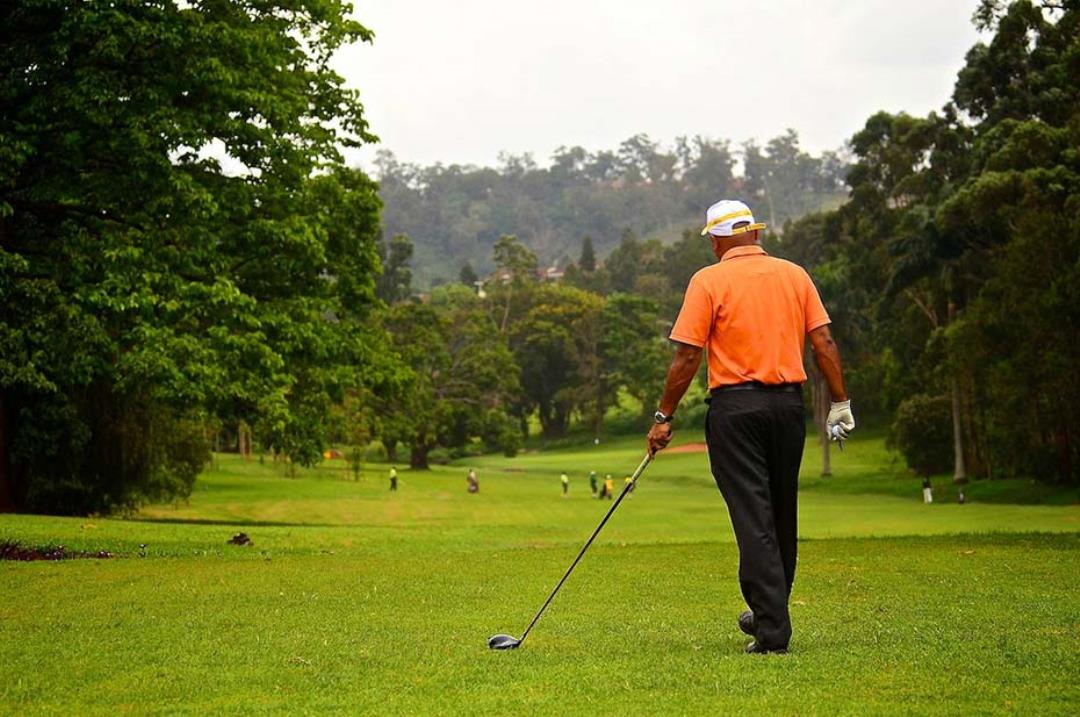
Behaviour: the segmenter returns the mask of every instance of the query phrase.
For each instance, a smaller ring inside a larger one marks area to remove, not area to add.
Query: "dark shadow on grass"
[[[257,521],[240,519],[236,520],[191,519],[177,518],[137,517],[124,519],[128,522],[160,523],[165,524],[198,525],[223,526],[283,527],[316,528],[341,527],[349,527],[348,524],[332,523],[304,523],[269,521]]]

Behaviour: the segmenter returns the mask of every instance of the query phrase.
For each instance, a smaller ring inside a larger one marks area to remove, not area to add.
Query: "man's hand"
[[[850,408],[850,400],[843,401],[835,401],[831,403],[831,408],[826,423],[827,430],[832,440],[846,440],[855,427],[855,421]]]
[[[655,456],[656,453],[666,447],[672,439],[672,431],[670,423],[654,424],[647,435],[648,451],[650,456]]]

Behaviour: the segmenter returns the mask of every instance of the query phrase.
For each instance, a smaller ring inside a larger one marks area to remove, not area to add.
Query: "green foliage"
[[[596,416],[604,412],[594,407],[604,392],[601,374],[604,368],[600,357],[601,327],[600,317],[603,301],[599,296],[566,286],[546,285],[535,288],[530,307],[521,319],[510,327],[510,344],[521,372],[521,384],[527,410],[536,409],[545,437],[560,436],[566,431],[573,411],[592,402]]]
[[[957,444],[968,473],[978,476],[1034,476],[1046,481],[1080,482],[1080,385],[1070,378],[1080,358],[1075,269],[1080,253],[1080,86],[1076,79],[1080,44],[1080,8],[1074,3],[983,0],[975,20],[991,37],[971,49],[956,81],[952,101],[924,118],[878,113],[851,139],[856,161],[850,171],[851,201],[837,210],[792,224],[775,250],[809,266],[820,283],[839,338],[853,368],[852,392],[891,412],[914,393],[951,395]]]
[[[497,270],[505,275],[517,285],[531,280],[535,277],[537,269],[537,256],[514,235],[502,235],[494,245],[492,256]]]
[[[582,241],[581,251],[577,266],[582,272],[588,273],[595,272],[597,268],[597,260],[591,236],[585,236]]]
[[[474,286],[479,280],[479,276],[478,276],[470,263],[467,262],[463,264],[459,273],[459,282],[470,287]]]
[[[640,403],[643,417],[651,417],[657,406],[672,355],[671,345],[664,334],[667,324],[661,317],[659,303],[644,297],[628,294],[612,294],[605,303],[601,320],[603,328],[602,352],[610,383],[616,386],[623,386],[628,393]]]
[[[380,395],[372,401],[380,423],[378,431],[384,441],[402,441],[411,447],[411,465],[415,468],[427,468],[429,453],[438,446],[452,448],[461,447],[476,437],[506,453],[513,454],[520,444],[505,410],[518,391],[518,377],[509,347],[480,300],[473,291],[457,283],[435,289],[427,302],[402,302],[388,309],[383,323],[392,338],[392,350],[411,371],[403,391]]]
[[[5,50],[0,65],[0,304],[6,307],[0,321],[0,506],[78,512],[124,507],[148,497],[187,491],[198,450],[170,448],[169,437],[187,435],[188,422],[216,415],[227,421],[248,420],[263,443],[303,464],[318,460],[327,433],[326,414],[348,386],[389,380],[394,371],[379,365],[381,339],[368,327],[376,274],[379,201],[373,181],[341,165],[340,149],[371,140],[358,97],[329,66],[337,48],[372,36],[347,16],[348,6],[329,0],[246,3],[76,3],[27,0],[6,5],[0,15]],[[62,462],[49,459],[59,445],[65,450]],[[228,171],[217,158],[226,152]]]
[[[951,403],[947,397],[918,394],[905,399],[898,407],[892,427],[891,440],[904,457],[909,467],[922,477],[946,471],[952,466],[952,438]]]
[[[385,247],[380,241],[380,256],[382,267],[382,273],[376,283],[376,294],[381,301],[390,304],[409,298],[412,292],[412,275],[410,264],[413,254],[413,245],[409,237],[402,235],[395,235],[391,241],[389,247]]]
[[[676,237],[685,226],[700,226],[705,208],[723,196],[743,196],[776,228],[804,213],[834,206],[842,197],[845,162],[833,152],[812,158],[799,148],[797,137],[790,131],[754,151],[753,165],[760,176],[755,179],[734,176],[736,152],[726,140],[680,137],[667,149],[642,134],[629,138],[614,151],[588,152],[581,147],[558,148],[549,167],[538,167],[531,157],[502,156],[500,168],[437,165],[423,167],[402,163],[389,152],[380,152],[376,162],[387,232],[408,234],[416,243],[415,269],[418,283],[428,287],[437,278],[452,280],[454,268],[444,260],[448,255],[470,262],[482,275],[494,269],[490,251],[501,235],[514,234],[547,266],[564,256],[576,255],[583,237],[590,237],[595,259],[577,267],[587,275],[599,268],[599,258],[609,254],[627,230],[643,239]],[[601,284],[586,284],[583,289],[607,291]],[[632,284],[615,288],[627,292]]]

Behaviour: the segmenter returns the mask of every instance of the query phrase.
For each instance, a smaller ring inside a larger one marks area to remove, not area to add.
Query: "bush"
[[[901,452],[910,468],[923,477],[947,471],[953,466],[953,459],[951,403],[948,397],[917,394],[906,399],[899,405],[891,428],[890,445]]]
[[[36,403],[33,411],[25,410],[20,413],[20,432],[14,446],[16,458],[26,467],[25,511],[64,515],[82,515],[130,510],[145,502],[157,502],[189,496],[197,474],[211,457],[208,424],[203,415],[186,415],[141,396],[123,395],[106,387],[99,387],[78,403],[58,397]]]

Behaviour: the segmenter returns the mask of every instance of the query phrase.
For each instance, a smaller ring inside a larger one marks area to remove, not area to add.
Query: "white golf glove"
[[[829,435],[832,440],[846,440],[855,427],[855,421],[850,406],[850,400],[846,401],[832,402],[826,425]]]

